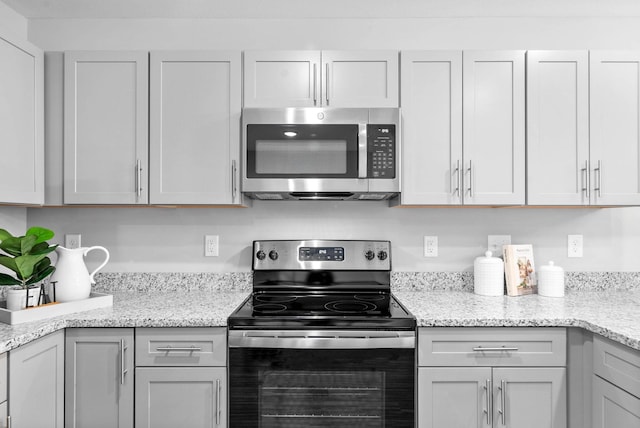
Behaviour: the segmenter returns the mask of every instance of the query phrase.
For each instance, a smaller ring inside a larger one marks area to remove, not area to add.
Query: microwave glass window
[[[255,169],[258,174],[271,174],[275,173],[292,174],[335,174],[342,175],[347,172],[347,140],[341,140],[257,140],[255,148]]]

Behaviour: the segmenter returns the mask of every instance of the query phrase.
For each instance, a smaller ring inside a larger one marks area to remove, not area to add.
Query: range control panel
[[[367,176],[370,178],[395,178],[396,172],[396,129],[395,125],[367,125]]]
[[[391,270],[390,253],[390,241],[342,240],[273,240],[271,241],[254,241],[253,250],[253,270],[329,270],[333,269],[350,270]]]

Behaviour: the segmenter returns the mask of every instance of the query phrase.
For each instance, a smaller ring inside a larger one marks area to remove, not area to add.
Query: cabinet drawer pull
[[[221,387],[221,383],[220,379],[216,379],[216,411],[215,422],[216,426],[220,426],[221,412],[221,393],[222,395]]]
[[[125,366],[126,366],[125,352],[127,349],[124,339],[121,339],[120,342],[121,372],[120,381],[121,385],[124,385],[125,381],[125,377],[128,371]]]
[[[142,169],[142,165],[140,159],[136,159],[136,177],[135,181],[136,191],[136,200],[138,203],[140,199],[142,194],[142,179],[141,175]]]
[[[235,202],[237,190],[236,177],[237,171],[236,160],[232,160],[231,169],[231,177],[232,197],[232,202]]]
[[[330,67],[329,63],[326,63],[326,74],[325,78],[326,85],[325,89],[326,99],[326,104],[328,107],[330,103],[329,94],[329,71]]]
[[[593,169],[596,173],[597,185],[593,190],[598,193],[598,197],[601,198],[602,180],[602,161],[598,160],[597,164],[597,168]]]
[[[491,379],[486,379],[485,387],[484,388],[486,391],[486,405],[487,425],[490,426],[492,425],[492,421],[493,405],[492,401],[493,395],[493,388]]]
[[[313,98],[314,106],[318,105],[317,104],[317,65],[315,62],[313,65]]]
[[[460,186],[461,182],[460,177],[460,160],[457,160],[455,168],[453,174],[450,175],[454,176],[455,174],[456,180],[456,185],[452,193],[452,195],[456,195],[460,196]]]
[[[501,417],[502,425],[506,425],[506,382],[505,380],[501,380],[499,390],[500,390],[501,398],[501,409],[497,411],[500,413]]]
[[[590,194],[590,185],[589,181],[590,171],[589,161],[587,159],[585,162],[585,167],[581,169],[581,170],[583,177],[583,184],[582,191],[584,192],[587,203],[589,202]]]
[[[199,347],[193,347],[193,346],[186,348],[188,347],[174,347],[169,346],[165,347],[160,347],[156,348],[156,351],[161,352],[169,352],[173,351],[180,352],[200,352],[202,349]]]
[[[467,190],[470,198],[473,198],[473,174],[472,163],[470,159],[469,163],[469,167],[467,169],[469,177],[468,187]]]
[[[520,349],[516,347],[484,347],[478,346],[480,347],[475,347],[474,346],[473,351],[480,352],[493,352],[512,351],[517,351]]]

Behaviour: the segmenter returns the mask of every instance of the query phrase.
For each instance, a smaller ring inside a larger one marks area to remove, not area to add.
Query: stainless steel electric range
[[[230,427],[414,427],[415,319],[393,296],[390,289],[391,247],[388,241],[315,240],[289,241],[255,241],[253,245],[253,292],[228,319],[229,335]]]

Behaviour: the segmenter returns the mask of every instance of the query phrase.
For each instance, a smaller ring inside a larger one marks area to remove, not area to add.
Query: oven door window
[[[358,170],[358,125],[247,125],[247,177],[252,178],[357,178]]]
[[[413,349],[312,349],[231,348],[229,352],[230,374],[230,426],[237,427],[270,428],[304,427],[309,428],[340,427],[351,428],[414,427],[414,373],[415,355]]]

